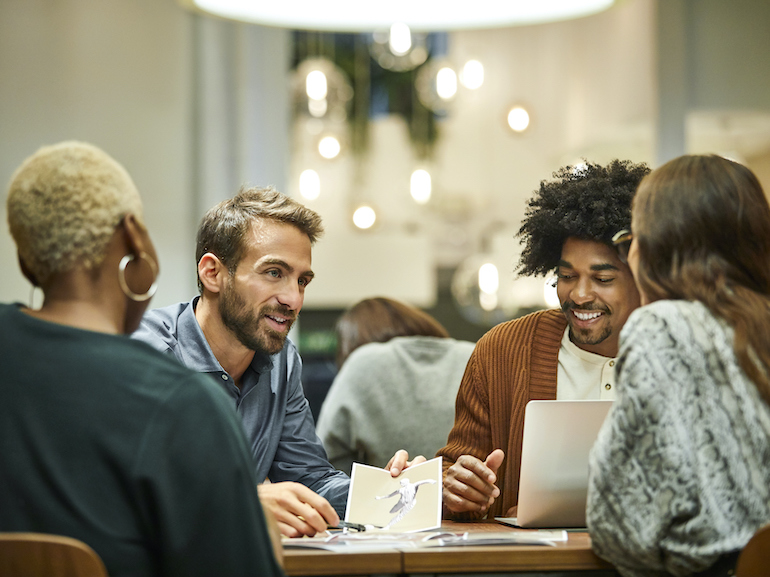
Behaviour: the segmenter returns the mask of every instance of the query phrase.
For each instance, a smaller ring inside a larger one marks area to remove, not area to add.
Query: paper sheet
[[[393,478],[387,470],[356,463],[352,466],[351,483],[345,517],[346,521],[367,525],[367,531],[406,533],[439,529],[441,525],[442,474],[441,457],[407,468],[399,477]]]

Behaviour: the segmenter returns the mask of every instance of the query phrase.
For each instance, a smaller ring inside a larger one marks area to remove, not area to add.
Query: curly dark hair
[[[645,163],[635,164],[629,161],[615,159],[604,167],[587,161],[584,165],[563,167],[554,173],[552,180],[543,180],[533,198],[529,201],[523,223],[517,235],[524,246],[517,270],[522,275],[546,275],[556,268],[560,259],[563,245],[567,238],[574,237],[610,244],[614,234],[623,229],[630,229],[632,200],[641,179],[651,171]]]

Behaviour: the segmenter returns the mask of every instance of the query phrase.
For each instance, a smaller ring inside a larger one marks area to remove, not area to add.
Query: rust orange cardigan
[[[527,402],[534,399],[553,400],[556,396],[558,353],[566,325],[566,320],[561,310],[546,310],[495,326],[479,340],[466,368],[456,400],[455,422],[445,447],[438,451],[437,456],[443,457],[444,474],[459,456],[466,454],[475,456],[483,461],[492,450],[500,447],[505,453],[505,458],[497,474],[497,484],[501,493],[487,513],[489,517],[505,515],[509,508],[517,504],[523,428],[524,410]],[[452,514],[455,519],[468,520],[484,516],[479,513]]]

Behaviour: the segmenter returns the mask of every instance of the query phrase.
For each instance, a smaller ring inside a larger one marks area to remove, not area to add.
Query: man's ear
[[[21,256],[17,250],[17,256],[20,267],[22,272],[25,277],[35,288],[40,286],[35,276],[23,260]]]
[[[198,276],[204,289],[212,293],[218,294],[224,289],[225,283],[229,274],[227,267],[223,264],[217,256],[207,251],[201,258],[198,263]]]

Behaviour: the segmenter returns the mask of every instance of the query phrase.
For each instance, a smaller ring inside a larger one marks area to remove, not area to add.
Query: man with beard
[[[275,515],[282,533],[288,536],[312,535],[338,523],[345,509],[350,478],[332,467],[315,432],[313,419],[301,385],[301,361],[296,348],[286,337],[303,304],[305,289],[314,277],[311,267],[311,246],[323,232],[320,215],[271,188],[244,188],[233,198],[219,203],[205,214],[198,231],[196,255],[200,295],[187,302],[147,312],[133,337],[177,358],[183,364],[215,379],[230,395],[241,418],[254,455],[257,478],[271,481],[259,485],[260,500]],[[407,452],[399,450],[388,466],[395,477],[409,465]]]
[[[519,235],[524,246],[517,271],[524,275],[546,275],[554,271],[561,309],[542,311],[498,325],[480,339],[470,359],[457,395],[455,424],[448,437],[447,445],[436,454],[443,457],[444,474],[443,499],[445,516],[466,520],[484,516],[514,516],[517,502],[525,405],[532,399],[614,399],[614,358],[618,352],[619,333],[631,312],[641,303],[630,269],[620,259],[612,241],[615,234],[630,227],[632,198],[640,181],[649,171],[647,165],[615,160],[604,167],[592,164],[561,168],[551,180],[543,180],[529,204]]]

